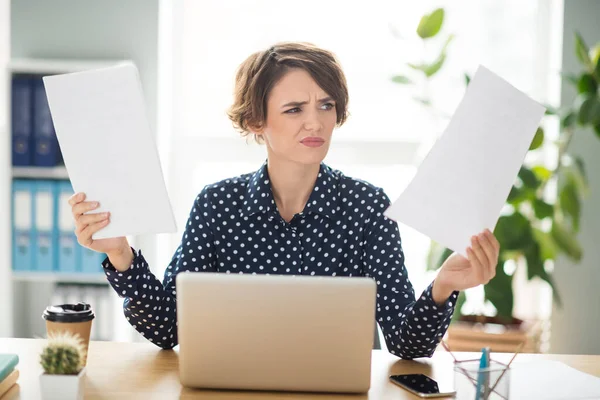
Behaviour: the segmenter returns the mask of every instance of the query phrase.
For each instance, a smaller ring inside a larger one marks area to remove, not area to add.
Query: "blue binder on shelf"
[[[31,76],[18,74],[12,76],[11,87],[11,121],[12,151],[12,165],[17,166],[27,166],[32,165],[33,161],[33,89]]]
[[[99,253],[82,246],[80,246],[81,252],[81,268],[82,272],[87,273],[102,273],[102,261],[106,258],[106,254],[102,253]]]
[[[74,272],[79,270],[81,245],[77,242],[77,238],[74,232],[75,228],[75,223],[71,211],[71,207],[68,203],[69,198],[74,194],[70,181],[57,181],[56,200],[57,206],[57,212],[55,228],[58,239],[58,245],[57,270],[60,272]]]
[[[16,271],[25,271],[33,269],[35,262],[35,254],[33,246],[34,239],[33,234],[33,216],[34,212],[33,197],[33,188],[32,181],[26,180],[14,179],[12,186],[12,210],[11,215],[12,237],[12,268]]]
[[[34,222],[33,227],[34,235],[35,269],[38,271],[52,271],[55,269],[56,259],[57,240],[55,226],[56,206],[55,197],[56,186],[55,182],[47,180],[39,180],[34,182]]]
[[[43,81],[41,76],[33,78],[33,135],[34,141],[33,164],[37,166],[43,166],[50,167],[58,165],[62,159],[59,146],[50,111]]]

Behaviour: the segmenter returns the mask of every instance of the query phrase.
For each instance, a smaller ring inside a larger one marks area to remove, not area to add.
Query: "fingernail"
[[[94,207],[98,207],[99,203],[98,205],[98,202],[93,202],[92,205]]]
[[[109,216],[109,212],[105,212],[104,214],[103,212],[103,217],[106,218],[110,217]]]

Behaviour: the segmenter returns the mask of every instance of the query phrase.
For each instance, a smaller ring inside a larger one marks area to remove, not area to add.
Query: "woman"
[[[230,273],[365,276],[375,278],[377,285],[377,303],[376,316],[390,352],[406,359],[431,356],[448,326],[459,291],[488,282],[495,275],[499,246],[489,229],[473,237],[467,259],[455,253],[443,264],[436,278],[417,300],[407,274],[398,226],[382,214],[391,202],[383,190],[365,182],[348,177],[322,163],[328,151],[334,127],[342,125],[347,117],[348,92],[344,75],[334,54],[306,43],[279,43],[267,50],[254,53],[242,63],[236,76],[234,102],[227,115],[244,136],[251,134],[266,145],[268,159],[258,171],[206,186],[194,200],[182,240],[164,274],[162,283],[152,274],[140,250],[134,251],[124,237],[94,240],[90,236],[110,223],[109,213],[85,213],[98,207],[97,203],[86,201],[83,193],[76,194],[69,200],[76,223],[76,233],[80,244],[93,250],[107,254],[103,267],[109,282],[124,301],[124,312],[127,319],[142,335],[165,350],[177,345],[176,298],[175,276],[182,271],[205,271]]]

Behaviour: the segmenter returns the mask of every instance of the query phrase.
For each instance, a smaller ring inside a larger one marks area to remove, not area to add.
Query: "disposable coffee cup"
[[[86,303],[80,302],[76,304],[65,304],[48,306],[43,313],[42,317],[46,320],[46,328],[48,336],[63,332],[69,332],[80,337],[81,341],[86,353],[84,358],[83,365],[86,365],[92,321],[95,317],[94,313],[90,305]]]

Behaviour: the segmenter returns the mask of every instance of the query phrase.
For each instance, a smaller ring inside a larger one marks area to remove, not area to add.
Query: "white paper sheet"
[[[566,400],[589,399],[600,399],[600,378],[581,372],[561,362],[548,360],[537,362],[516,362],[511,365],[510,380],[510,400]]]
[[[54,125],[67,170],[75,192],[85,192],[89,201],[99,201],[100,207],[92,212],[111,211],[111,223],[94,235],[93,239],[142,234],[176,232],[175,221],[165,184],[156,146],[147,118],[141,85],[137,68],[131,63],[124,63],[112,67],[82,72],[44,77],[44,82]]]
[[[540,121],[545,111],[544,107],[481,65],[470,83],[464,96],[449,124],[421,164],[415,176],[400,196],[384,213],[387,217],[410,226],[450,249],[466,256],[466,248],[470,246],[470,237],[488,228],[493,232],[504,203],[516,178]]]

